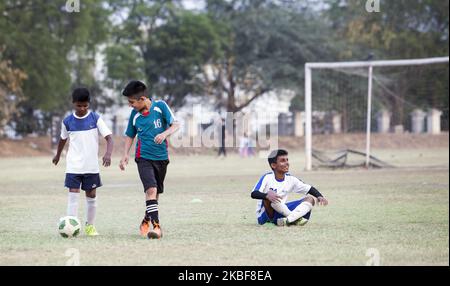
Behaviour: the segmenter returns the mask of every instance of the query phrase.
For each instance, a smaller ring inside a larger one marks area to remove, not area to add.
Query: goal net
[[[354,166],[377,167],[392,166],[389,162],[379,160],[372,152],[372,145],[389,147],[390,140],[403,134],[424,134],[424,139],[426,134],[438,134],[442,131],[448,131],[449,81],[448,57],[422,59],[382,61],[324,63],[308,63],[305,67],[305,137],[306,169],[311,170],[314,166],[337,167],[350,167]]]

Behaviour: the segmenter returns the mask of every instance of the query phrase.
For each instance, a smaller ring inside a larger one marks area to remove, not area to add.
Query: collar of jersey
[[[85,116],[81,117],[77,116],[75,111],[74,113],[73,111],[73,116],[78,119],[83,119],[87,117],[91,112],[89,109],[87,113]]]
[[[273,172],[275,180],[278,182],[283,182],[285,180],[286,176],[286,174],[285,174],[283,179],[282,180],[278,180],[276,177],[275,172]]]
[[[154,102],[153,104],[153,100],[151,104],[151,105],[148,111],[147,111],[143,113],[140,114],[145,117],[149,115],[152,109]]]

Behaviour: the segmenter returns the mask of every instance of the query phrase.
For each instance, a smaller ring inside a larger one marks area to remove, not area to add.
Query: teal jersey
[[[135,138],[137,134],[136,151],[136,158],[141,158],[158,161],[168,159],[168,143],[166,139],[160,144],[155,143],[154,140],[157,135],[163,132],[171,126],[175,119],[171,110],[164,101],[152,101],[152,104],[148,112],[142,114],[134,110],[131,113],[125,135],[131,138]]]

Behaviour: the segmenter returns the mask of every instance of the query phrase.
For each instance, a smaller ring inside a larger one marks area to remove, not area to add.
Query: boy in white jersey
[[[96,202],[96,189],[102,185],[99,173],[98,154],[98,132],[107,140],[107,149],[103,159],[103,166],[108,167],[111,163],[111,157],[113,146],[112,133],[100,116],[94,112],[89,111],[90,97],[89,91],[85,88],[78,88],[73,91],[72,96],[73,105],[75,112],[64,119],[61,128],[61,137],[59,141],[57,152],[52,161],[56,166],[59,162],[61,153],[69,137],[70,143],[68,152],[66,158],[66,172],[65,185],[69,190],[67,213],[68,216],[77,216],[80,188],[85,191],[86,197],[86,204],[87,214],[85,231],[88,236],[94,236],[99,235],[94,226],[97,203]]]
[[[257,218],[257,222],[261,225],[270,222],[277,224],[278,226],[303,225],[307,223],[310,217],[311,211],[315,203],[314,198],[305,195],[309,194],[317,198],[319,205],[327,205],[328,201],[321,195],[319,191],[310,185],[304,183],[300,180],[288,173],[289,169],[288,152],[281,149],[272,151],[269,156],[268,161],[272,171],[263,175],[255,186],[251,194],[251,197],[258,200],[256,212]],[[296,193],[304,195],[302,199],[290,202],[286,202],[288,193]]]

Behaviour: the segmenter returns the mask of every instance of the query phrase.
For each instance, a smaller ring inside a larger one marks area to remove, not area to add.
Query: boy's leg
[[[271,203],[270,205],[274,210],[280,214],[285,217],[289,216],[291,213],[291,211],[285,203],[281,202],[274,202],[276,203]]]
[[[158,197],[157,193],[157,189],[156,187],[152,187],[147,189],[145,193],[146,203],[146,219],[151,221],[154,225],[154,223],[158,223],[159,225],[158,207],[158,203],[157,198]]]
[[[95,236],[99,235],[94,226],[94,223],[96,215],[97,206],[96,189],[102,186],[102,183],[99,174],[85,174],[82,178],[82,184],[81,189],[85,191],[86,199],[86,224],[85,231],[88,236]]]
[[[269,200],[265,199],[264,198],[263,203],[265,211],[266,214],[269,219],[272,220],[274,218],[274,214],[275,212],[271,205],[271,202]]]
[[[80,189],[69,189],[68,200],[67,211],[67,215],[70,216],[75,216],[75,218],[78,214],[78,204],[80,192]]]
[[[158,238],[162,237],[162,234],[159,222],[158,205],[158,199],[160,194],[164,192],[164,180],[166,175],[167,169],[167,165],[169,164],[169,160],[164,160],[160,161],[152,161],[152,165],[157,185],[157,188],[152,188],[150,193],[151,197],[148,198],[154,198],[154,205],[153,209],[154,211],[153,215],[153,219],[151,219],[153,226],[153,230],[148,233],[148,238]]]
[[[277,218],[277,225],[282,226],[291,224],[297,221],[302,217],[306,218],[305,222],[309,219],[310,213],[315,203],[313,198],[311,197],[307,197],[299,201],[290,202],[286,206],[290,211],[291,212],[287,215],[281,214],[281,217]]]
[[[96,193],[96,189],[92,189],[94,190],[86,191],[86,211],[87,209],[86,220],[85,233],[89,236],[95,236],[99,235],[94,225],[94,223],[96,215],[97,204]]]
[[[287,218],[287,223],[291,223],[295,221],[309,213],[312,209],[315,203],[314,199],[311,197],[307,197],[302,200],[302,201],[291,213]]]
[[[86,223],[92,225],[94,224],[96,214],[97,204],[96,193],[96,189],[92,189],[94,190],[86,191],[86,208],[87,212]]]
[[[65,185],[69,190],[68,199],[67,212],[66,212],[68,216],[75,216],[75,218],[78,214],[78,207],[79,195],[80,191],[81,179],[80,175],[76,174],[74,174],[66,173],[65,181]]]
[[[150,221],[154,224],[156,218],[156,222],[159,223],[158,213],[157,194],[157,184],[155,176],[155,171],[151,161],[140,158],[136,160],[138,168],[139,175],[144,188],[146,205],[146,209],[144,217],[140,225],[140,232],[142,236],[147,236],[149,232],[150,228]]]
[[[157,192],[157,188],[153,187],[149,188],[146,192],[146,206],[147,218],[149,218],[152,224],[153,228],[153,229],[148,231],[147,236],[148,238],[153,239],[158,239],[162,237],[162,234],[159,221],[158,206],[157,196],[158,196]]]

